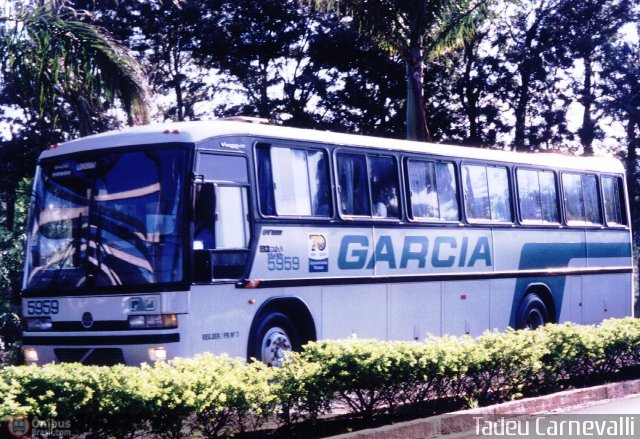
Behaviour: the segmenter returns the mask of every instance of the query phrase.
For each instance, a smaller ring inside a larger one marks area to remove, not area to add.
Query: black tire
[[[249,359],[253,358],[266,364],[272,366],[277,367],[281,366],[286,351],[300,351],[301,347],[300,336],[295,326],[292,322],[285,314],[278,312],[269,312],[259,317],[250,338],[248,352]]]
[[[529,294],[523,298],[518,308],[517,317],[517,329],[536,329],[541,326],[543,326],[551,321],[550,318],[549,312],[544,302],[537,294],[533,293],[534,294]]]

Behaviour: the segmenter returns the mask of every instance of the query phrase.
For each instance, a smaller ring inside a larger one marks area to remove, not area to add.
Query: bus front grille
[[[109,366],[117,364],[124,364],[124,357],[121,349],[113,348],[56,348],[54,352],[59,362],[66,363],[78,362],[87,365],[94,365]]]

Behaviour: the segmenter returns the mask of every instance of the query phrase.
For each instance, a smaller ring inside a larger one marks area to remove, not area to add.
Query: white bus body
[[[145,126],[78,139],[45,151],[39,159],[29,226],[23,295],[24,349],[27,362],[81,362],[85,364],[133,364],[206,352],[222,353],[277,364],[284,350],[297,349],[308,340],[356,337],[386,340],[422,340],[428,335],[479,334],[490,328],[536,327],[547,322],[595,323],[632,314],[632,253],[624,170],[619,161],[607,158],[584,158],[547,154],[526,154],[330,133],[232,121],[215,121]]]

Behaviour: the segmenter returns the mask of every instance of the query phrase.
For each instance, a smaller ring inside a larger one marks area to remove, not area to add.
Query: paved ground
[[[534,417],[543,414],[557,414],[561,416],[570,416],[576,414],[600,414],[605,413],[618,415],[631,414],[640,414],[636,404],[640,404],[640,379],[580,389],[576,389],[539,397],[519,400],[482,408],[462,411],[396,424],[375,429],[366,430],[332,437],[335,439],[389,439],[464,438],[497,437],[514,436],[506,434],[502,431],[494,430],[492,434],[477,434],[482,430],[485,420],[494,428],[507,423]],[[537,437],[539,436],[519,434],[515,430],[515,437]],[[640,421],[640,416],[636,416],[635,422]],[[640,429],[635,429],[636,434]]]
[[[569,408],[558,411],[558,413],[575,414],[600,414],[621,415],[625,414],[636,415],[640,418],[640,395],[629,395],[619,399],[600,401],[575,408]],[[636,433],[640,434],[640,430]]]

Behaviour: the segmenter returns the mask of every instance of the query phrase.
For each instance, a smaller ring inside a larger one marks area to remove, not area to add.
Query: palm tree
[[[79,135],[91,134],[93,121],[118,99],[127,115],[129,124],[148,121],[148,102],[146,81],[141,68],[126,48],[118,43],[104,30],[89,23],[86,14],[75,10],[69,6],[67,0],[38,0],[34,2],[25,2],[0,16],[0,58],[3,63],[0,79],[11,82],[18,91],[16,95],[20,97],[20,105],[27,106],[27,110],[36,112],[54,127],[62,112],[71,109],[77,117]]]
[[[474,31],[478,19],[486,17],[490,0],[315,0],[316,6],[337,12],[351,20],[360,32],[373,40],[380,47],[401,58],[406,66],[407,88],[407,138],[415,140],[430,140],[423,93],[423,69],[424,63],[463,43]]]
[[[145,77],[140,66],[125,47],[120,45],[104,30],[90,24],[89,16],[70,7],[67,0],[24,0],[19,2],[5,1],[0,8],[0,96],[2,103],[22,110],[22,122],[26,128],[0,143],[0,204],[5,206],[5,226],[10,231],[14,225],[16,190],[18,182],[32,172],[36,155],[46,144],[57,142],[63,137],[62,132],[86,135],[105,128],[109,119],[105,114],[118,100],[130,124],[148,122],[148,96]]]

